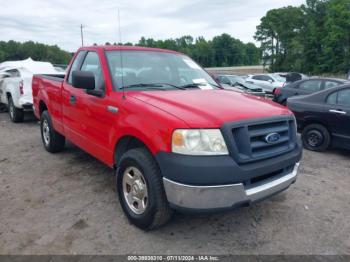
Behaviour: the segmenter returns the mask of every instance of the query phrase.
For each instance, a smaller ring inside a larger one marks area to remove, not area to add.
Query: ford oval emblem
[[[280,139],[280,134],[276,133],[273,133],[269,134],[264,138],[265,142],[269,144],[273,144],[277,143]]]

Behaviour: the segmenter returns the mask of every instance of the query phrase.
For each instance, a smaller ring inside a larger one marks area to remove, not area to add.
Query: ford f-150
[[[64,150],[65,138],[111,167],[115,168],[117,189],[122,208],[131,222],[143,229],[151,229],[164,224],[170,219],[173,210],[202,212],[226,210],[256,202],[281,192],[295,182],[302,153],[301,141],[297,136],[295,118],[289,110],[265,99],[222,89],[199,65],[183,54],[167,50],[137,47],[116,46],[81,47],[76,53],[64,78],[48,75],[37,75],[33,77],[34,113],[40,120],[42,141],[46,150],[53,153]]]

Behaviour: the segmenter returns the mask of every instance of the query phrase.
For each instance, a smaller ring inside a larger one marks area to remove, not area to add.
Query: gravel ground
[[[194,216],[176,214],[170,223],[163,228],[150,232],[144,232],[131,225],[123,214],[115,193],[113,171],[71,144],[67,144],[65,152],[53,155],[48,153],[42,148],[37,121],[29,117],[23,124],[13,124],[6,113],[0,113],[0,254],[214,254],[350,254],[350,152],[334,150],[322,154],[305,151],[298,181],[288,190],[266,201],[230,212],[222,214]]]

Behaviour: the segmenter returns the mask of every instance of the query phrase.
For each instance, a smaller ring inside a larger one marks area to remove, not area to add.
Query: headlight
[[[172,138],[172,152],[180,154],[189,155],[228,155],[227,147],[220,130],[218,129],[179,129],[174,131]]]

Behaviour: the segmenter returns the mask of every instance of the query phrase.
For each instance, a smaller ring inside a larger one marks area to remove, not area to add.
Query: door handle
[[[341,114],[343,115],[348,114],[344,111],[340,110],[332,110],[334,109],[328,111],[332,113]]]
[[[75,104],[76,102],[76,97],[73,95],[71,95],[69,99],[70,104]]]
[[[117,107],[111,106],[107,106],[107,111],[111,112],[112,113],[118,113],[119,109]]]

